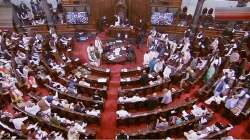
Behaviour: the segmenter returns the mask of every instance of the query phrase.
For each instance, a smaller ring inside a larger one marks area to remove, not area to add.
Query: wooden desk
[[[133,88],[119,89],[121,94],[119,95],[126,94],[128,96],[132,96],[136,93],[140,95],[147,94],[152,94],[154,92],[162,91],[163,87],[169,83],[165,82],[167,83],[163,82],[160,82],[162,83],[157,83],[152,85],[148,85],[146,86]]]
[[[118,37],[118,33],[122,34],[120,35],[125,34],[123,35],[127,34],[128,36],[128,38],[134,38],[136,37],[136,33],[135,29],[131,29],[130,27],[109,27],[108,30],[108,35],[114,38],[117,38]]]
[[[107,87],[101,88],[100,88],[89,86],[80,85],[77,83],[76,85],[79,91],[80,92],[88,96],[89,97],[93,97],[93,95],[97,90],[97,93],[100,95],[98,96],[105,97],[106,97],[107,89]],[[57,80],[61,82],[60,83],[64,85],[69,82],[69,80],[63,77],[59,77],[61,76],[57,77],[60,78]]]
[[[57,131],[62,132],[63,136],[66,137],[67,137],[67,136],[69,129],[46,121],[39,117],[33,115],[25,111],[24,112],[24,108],[21,108],[15,105],[13,105],[14,109],[18,111],[23,113],[23,114],[27,115],[29,119],[35,123],[37,123],[38,122],[42,128],[45,128],[51,131]],[[83,138],[88,137],[90,139],[95,139],[96,135],[96,134],[95,130],[92,130],[88,128],[86,128],[86,132],[85,133],[79,132],[80,136],[81,139],[85,139]]]
[[[118,108],[122,108],[120,107],[124,106],[126,110],[133,109],[148,108],[148,104],[149,106],[152,102],[152,100],[151,100],[153,97],[153,93],[149,95],[145,95],[146,99],[147,98],[145,101],[131,102],[123,102],[123,103],[118,101]],[[158,102],[160,103],[162,99],[164,96],[165,95],[161,92],[158,92],[156,97],[153,98],[157,98]],[[173,99],[179,96],[181,95],[179,94],[181,94],[183,90],[179,90],[175,92],[172,95],[172,97]],[[149,107],[150,109],[153,107]],[[135,92],[134,95],[136,94]],[[132,94],[131,97],[133,96]],[[120,94],[121,96],[121,93]]]
[[[91,84],[91,86],[101,88],[107,87],[108,86],[107,83],[109,83],[109,77],[101,77],[94,75],[85,75],[83,76],[87,82]]]
[[[91,98],[86,97],[77,95],[73,95],[65,93],[63,93],[52,87],[46,84],[45,83],[45,87],[51,92],[55,95],[56,92],[60,93],[57,95],[61,98],[67,99],[68,101],[76,103],[78,101],[83,102],[84,105],[88,107],[92,107],[97,104],[98,105],[99,105],[102,110],[103,106],[103,102],[101,101],[94,100]]]
[[[148,111],[147,111],[143,113],[131,113],[131,116],[126,118],[117,118],[117,125],[123,125],[136,124],[138,122],[151,122],[152,118],[154,121],[157,117],[158,116],[164,116],[168,113],[169,113],[173,110],[182,110],[190,107],[197,102],[197,99],[193,99],[187,102],[181,103],[175,106],[171,107],[167,107],[163,109]]]
[[[128,68],[130,69],[125,68],[121,69],[121,70],[120,74],[122,78],[126,77],[130,77],[137,76],[142,74],[144,70],[147,71],[149,70],[149,67],[146,65],[142,65],[144,66],[139,66],[135,68]]]
[[[70,119],[74,119],[83,120],[87,122],[89,125],[89,123],[94,124],[99,124],[100,122],[99,123],[100,119],[100,116],[95,116],[89,115],[85,113],[82,113],[74,111],[68,110],[66,109],[52,104],[51,107],[52,112],[56,112],[59,116],[66,116]],[[30,94],[29,95],[31,98],[36,100],[37,101],[41,100],[41,97]]]
[[[140,82],[141,76],[135,76],[131,77],[121,78],[120,81],[121,88],[123,89],[127,87],[133,86],[134,88],[134,86],[137,87],[139,86],[140,88],[141,84],[141,80]],[[154,81],[158,79],[157,78],[158,74],[156,73],[150,73],[152,74],[148,74],[148,79],[149,77],[150,81]]]
[[[94,66],[88,63],[86,63],[82,66],[85,68],[90,71],[94,74],[107,77],[110,77],[111,70],[109,68],[99,67]]]
[[[157,130],[153,128],[143,129],[145,130],[140,130],[137,132],[132,133],[128,133],[130,139],[152,139],[165,139],[167,137],[173,136],[180,132],[181,132],[186,129],[192,129],[196,123],[197,124],[199,121],[199,119],[194,119],[196,118],[189,120],[182,123],[183,124],[170,126],[169,127],[163,130]]]

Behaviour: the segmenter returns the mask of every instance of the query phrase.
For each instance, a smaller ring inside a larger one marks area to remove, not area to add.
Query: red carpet
[[[118,89],[120,86],[120,69],[121,69],[119,65],[113,65],[115,66],[111,67],[111,79],[108,88],[107,95],[108,93],[107,98],[104,105],[104,112],[102,113],[101,122],[101,126],[99,132],[97,132],[97,139],[114,139],[116,134],[116,117],[117,105],[118,93]]]
[[[117,106],[118,94],[118,90],[120,86],[120,72],[121,68],[130,68],[136,66],[141,66],[143,62],[143,55],[147,49],[145,46],[141,48],[138,48],[134,47],[136,54],[136,61],[134,62],[122,65],[111,65],[105,64],[101,66],[109,68],[111,69],[110,83],[109,81],[108,86],[107,97],[104,104],[104,111],[103,111],[100,123],[100,129],[98,129],[97,134],[97,139],[114,139],[116,135],[116,129],[117,131],[116,124],[116,116]],[[88,62],[86,47],[91,43],[94,43],[94,40],[88,40],[82,43],[77,43],[77,41],[74,45],[74,55],[80,58],[81,62],[86,63],[84,62]],[[109,38],[104,34],[106,33],[102,33],[97,36],[102,40],[105,40]]]

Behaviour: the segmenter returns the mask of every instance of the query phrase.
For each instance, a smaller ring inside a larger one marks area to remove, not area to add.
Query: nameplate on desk
[[[116,43],[122,43],[122,40],[116,40]]]
[[[141,67],[137,67],[137,70],[141,70]]]
[[[106,69],[106,72],[110,72],[110,69]]]
[[[105,78],[100,78],[96,81],[101,82],[107,82],[107,79]]]

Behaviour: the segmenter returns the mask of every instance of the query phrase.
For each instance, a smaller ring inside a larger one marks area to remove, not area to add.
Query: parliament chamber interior
[[[64,140],[93,139],[164,139],[168,140],[183,139],[191,140],[212,139],[232,140],[237,139],[250,139],[250,15],[250,0],[0,0],[0,139],[30,139],[45,140],[49,139]]]

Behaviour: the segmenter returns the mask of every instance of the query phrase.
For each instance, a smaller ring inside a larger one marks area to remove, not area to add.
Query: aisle
[[[111,70],[110,81],[108,85],[107,97],[104,104],[104,111],[102,114],[100,124],[100,128],[98,132],[97,133],[97,139],[115,139],[116,131],[116,117],[117,105],[118,93],[118,89],[120,86],[120,72],[121,66],[119,65],[115,65],[111,67]]]

